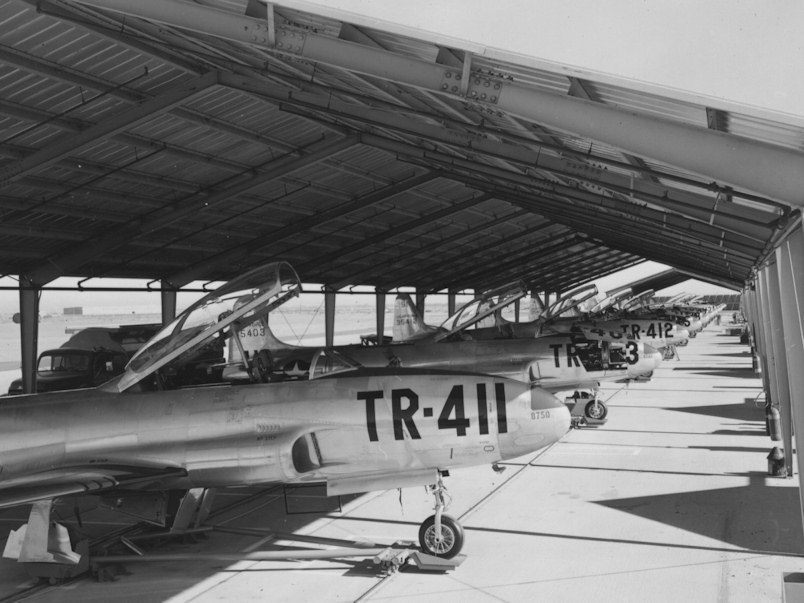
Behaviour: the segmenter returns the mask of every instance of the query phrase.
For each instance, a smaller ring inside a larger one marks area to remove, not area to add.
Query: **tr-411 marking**
[[[391,417],[395,440],[405,440],[405,428],[411,439],[422,439],[414,416],[420,408],[419,397],[411,388],[391,389]],[[436,423],[439,430],[454,429],[457,436],[466,436],[472,421],[467,415],[463,385],[454,385],[451,390],[440,411]],[[369,440],[373,442],[379,441],[376,413],[376,401],[384,399],[385,394],[383,390],[357,391],[357,399],[366,401],[366,423]],[[486,384],[480,382],[476,387],[478,433],[486,436],[489,432],[489,423]],[[496,383],[494,387],[498,433],[507,433],[508,429],[507,421],[505,387],[504,383]],[[424,418],[433,417],[433,408],[425,407],[421,410]]]

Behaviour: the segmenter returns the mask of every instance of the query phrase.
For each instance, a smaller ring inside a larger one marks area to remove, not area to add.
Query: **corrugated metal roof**
[[[518,277],[540,291],[561,291],[645,260],[656,260],[712,283],[740,287],[792,218],[797,203],[737,186],[688,164],[634,153],[605,138],[590,138],[503,102],[514,85],[518,93],[579,99],[577,123],[593,120],[590,109],[603,106],[723,136],[801,153],[804,127],[746,112],[733,112],[623,85],[568,77],[563,71],[475,56],[463,49],[276,6],[277,46],[270,47],[265,20],[245,17],[247,1],[223,0],[177,4],[171,1],[116,4],[110,0],[0,1],[0,273],[19,275],[40,285],[62,275],[159,278],[180,286],[194,279],[225,279],[248,267],[277,258],[292,261],[304,280],[333,286],[372,285],[382,289],[410,286],[428,289],[489,287]],[[255,32],[254,40],[224,26],[229,17]],[[327,43],[333,52],[319,57],[307,47]],[[442,81],[433,86],[431,67],[439,67]],[[461,78],[467,64],[471,82]]]

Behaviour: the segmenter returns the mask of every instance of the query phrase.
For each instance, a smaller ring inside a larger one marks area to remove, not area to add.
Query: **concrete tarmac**
[[[304,561],[233,561],[204,555],[314,546],[267,535],[271,532],[292,532],[340,541],[388,545],[399,539],[415,541],[419,523],[432,512],[432,497],[419,488],[372,493],[342,501],[342,509],[316,514],[288,514],[282,493],[275,489],[247,508],[217,515],[213,521],[220,527],[265,530],[248,535],[217,531],[195,542],[170,541],[147,547],[146,554],[183,553],[187,560],[126,563],[113,582],[80,581],[22,594],[32,582],[14,561],[0,561],[0,600],[53,601],[209,602],[214,601],[354,601],[468,602],[483,601],[753,602],[782,600],[784,573],[804,571],[804,546],[798,480],[768,476],[767,454],[775,444],[765,433],[761,377],[753,372],[748,347],[726,333],[727,325],[710,327],[678,352],[682,359],[665,361],[649,383],[605,385],[600,392],[610,408],[606,425],[571,430],[559,443],[542,453],[507,463],[503,474],[486,467],[455,471],[446,481],[452,501],[449,511],[466,528],[465,561],[447,574],[423,572],[409,566],[386,574],[368,558]],[[235,492],[218,495],[219,508],[241,495]],[[19,520],[0,516],[0,528],[17,527]]]

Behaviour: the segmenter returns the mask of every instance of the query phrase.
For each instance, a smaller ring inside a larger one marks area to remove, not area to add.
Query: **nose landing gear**
[[[446,507],[445,496],[446,488],[443,482],[441,473],[439,471],[437,483],[428,487],[428,491],[434,495],[435,501],[435,514],[429,517],[421,524],[419,532],[419,542],[423,552],[432,556],[450,559],[456,556],[462,548],[464,541],[464,532],[462,526],[452,517],[442,513]]]
[[[599,399],[596,390],[592,393],[575,391],[572,396],[565,398],[565,404],[569,407],[571,415],[571,427],[578,428],[584,425],[600,425],[606,422],[608,411],[606,404]]]

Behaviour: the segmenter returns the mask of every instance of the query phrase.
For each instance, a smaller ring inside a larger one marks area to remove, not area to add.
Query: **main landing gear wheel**
[[[603,420],[607,416],[608,410],[606,405],[602,402],[596,400],[592,400],[586,404],[584,411],[586,417],[590,419],[599,420]]]
[[[422,523],[419,532],[419,542],[424,553],[438,557],[450,559],[457,555],[463,546],[464,534],[462,526],[454,519],[447,515],[442,515],[440,519],[440,532],[435,528],[436,516],[432,515]]]

